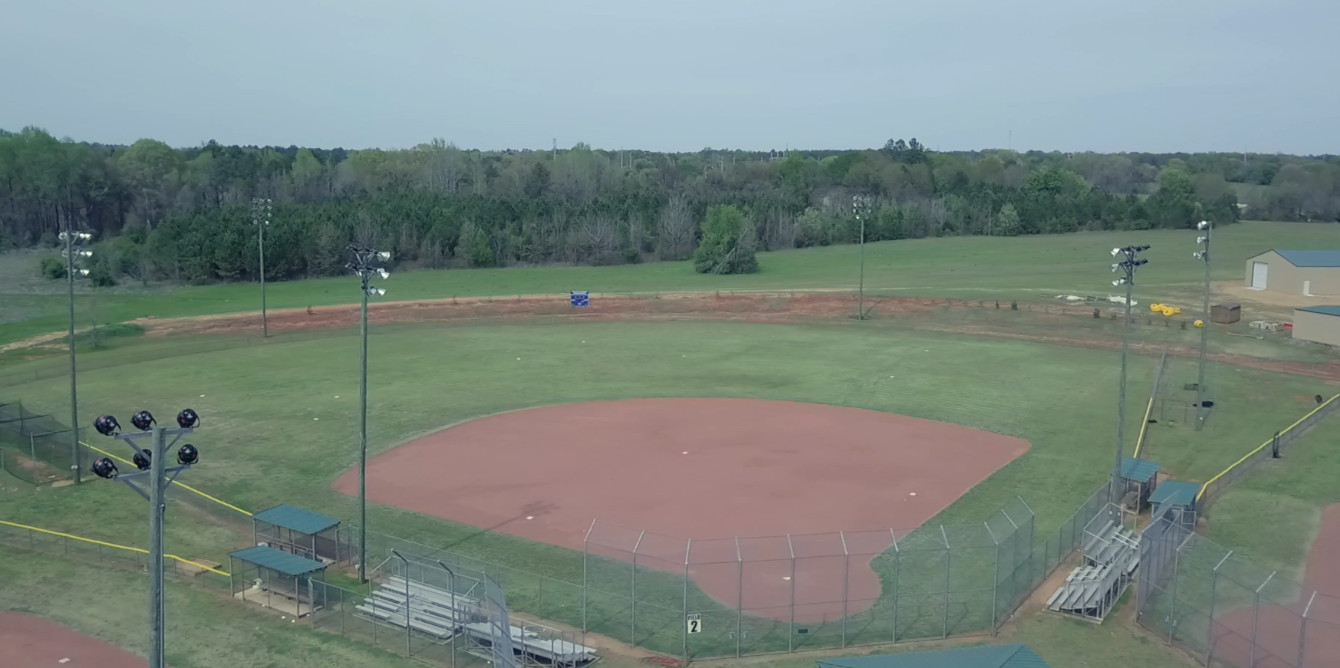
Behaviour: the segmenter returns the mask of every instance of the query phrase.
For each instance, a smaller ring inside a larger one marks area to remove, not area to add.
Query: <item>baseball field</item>
[[[598,552],[602,569],[619,562],[614,543],[637,537],[651,607],[663,588],[752,635],[704,640],[702,656],[723,654],[741,642],[755,652],[788,650],[784,618],[813,630],[807,647],[833,647],[839,625],[863,644],[884,633],[892,593],[909,578],[888,555],[894,541],[923,539],[918,527],[983,525],[1005,508],[1026,503],[1036,539],[1045,541],[1107,476],[1114,455],[1120,326],[1108,305],[1066,305],[1056,294],[1107,295],[1106,253],[1116,234],[1013,239],[950,239],[873,245],[866,251],[874,319],[854,320],[849,247],[761,255],[762,273],[740,279],[679,275],[684,265],[403,273],[388,281],[388,299],[433,301],[373,308],[369,382],[369,528],[563,583],[583,581],[583,553]],[[164,417],[190,406],[205,418],[194,440],[203,455],[188,484],[251,512],[286,503],[356,520],[359,336],[343,284],[328,280],[272,286],[272,339],[259,340],[250,285],[116,292],[98,300],[102,321],[135,323],[80,357],[80,421],[147,408]],[[1204,481],[1310,408],[1315,394],[1333,394],[1340,376],[1330,352],[1244,335],[1242,327],[1214,331],[1209,382],[1220,407],[1202,430],[1162,423],[1151,435],[1150,454],[1174,478]],[[226,602],[216,590],[171,583],[170,613],[169,660],[179,666],[258,665],[281,654],[285,665],[351,665],[396,665],[393,655]],[[143,654],[146,640],[118,630],[142,614],[142,579],[130,572],[38,551],[0,540],[0,609],[31,612]],[[82,485],[33,488],[7,476],[0,494],[0,519],[136,547],[148,545],[143,503],[122,486],[87,478]],[[1037,613],[1035,602],[1002,629],[1061,667],[1080,645],[1092,666],[1173,665],[1183,658],[1114,618],[1101,628]],[[793,546],[814,534],[868,540],[878,531],[890,538],[846,551],[861,558],[814,559],[810,572],[761,567],[735,576],[677,552],[789,535]],[[248,521],[231,511],[175,495],[167,520],[169,552],[219,563],[251,538]],[[0,398],[68,415],[67,362],[38,343],[4,352]],[[1159,354],[1193,358],[1197,331],[1141,312],[1130,378],[1127,454],[1140,430]],[[1136,293],[1142,304],[1193,296],[1198,264],[1176,262],[1170,248]],[[573,589],[536,592],[517,579],[513,612],[572,626],[579,595]],[[1211,531],[1269,557],[1273,542],[1268,532],[1233,528],[1271,522],[1230,494],[1219,503],[1227,518]],[[23,299],[25,317],[7,315],[0,336],[12,343],[60,329],[53,296],[34,291]],[[595,632],[675,655],[664,627],[620,638],[623,603],[583,599]],[[1223,231],[1223,248],[1252,251],[1286,228],[1252,223]],[[568,289],[592,289],[592,308],[577,313],[565,301]],[[998,604],[960,619],[964,629],[989,626]],[[1298,244],[1323,242],[1323,230],[1288,225]],[[1288,541],[1310,544],[1320,509]],[[1180,387],[1193,367],[1178,362],[1164,380]],[[1170,232],[1157,232],[1158,249],[1189,241]],[[641,659],[632,648],[606,653],[613,663]],[[1306,561],[1301,548],[1276,556],[1281,563]],[[727,614],[736,607],[751,611],[747,625]],[[1223,263],[1223,280],[1240,273],[1240,263]],[[753,659],[787,666],[806,659]]]

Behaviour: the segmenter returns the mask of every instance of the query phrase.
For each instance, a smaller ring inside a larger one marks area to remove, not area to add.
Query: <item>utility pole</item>
[[[163,524],[165,511],[164,494],[165,478],[166,428],[155,426],[153,430],[152,453],[150,464],[150,550],[149,561],[151,581],[151,624],[153,628],[152,646],[150,652],[150,668],[165,668],[165,636]]]
[[[1211,239],[1213,224],[1208,221],[1201,221],[1197,226],[1197,230],[1205,232],[1203,236],[1198,236],[1197,243],[1201,248],[1192,255],[1204,264],[1204,287],[1198,373],[1196,406],[1197,412],[1196,431],[1202,429],[1206,414],[1204,404],[1206,396],[1206,367],[1208,336],[1210,321],[1211,261]]]
[[[1114,248],[1110,254],[1120,261],[1112,265],[1112,271],[1123,274],[1112,282],[1113,286],[1126,286],[1119,392],[1116,451],[1112,475],[1110,499],[1114,502],[1119,502],[1119,495],[1126,415],[1126,400],[1130,326],[1132,307],[1134,276],[1137,268],[1147,263],[1147,260],[1139,258],[1138,254],[1151,248],[1147,245]]]
[[[253,222],[258,230],[259,274],[261,291],[263,338],[268,338],[268,325],[266,301],[265,268],[265,255],[264,251],[265,229],[270,224],[271,216],[271,198],[253,198]]]
[[[82,276],[88,276],[89,270],[75,267],[76,257],[84,258],[92,255],[92,251],[76,250],[76,244],[90,240],[92,235],[84,232],[75,232],[72,225],[67,225],[67,229],[59,235],[65,243],[65,255],[67,260],[68,314],[68,338],[70,382],[71,428],[71,469],[74,484],[81,483],[81,457],[79,435],[75,325],[74,280],[77,273]]]
[[[351,246],[352,258],[348,267],[360,278],[361,292],[360,427],[359,492],[360,517],[359,526],[359,582],[366,582],[366,532],[367,525],[366,502],[367,434],[368,327],[368,297],[374,294],[380,296],[385,294],[385,290],[371,285],[370,280],[375,273],[385,280],[391,275],[383,268],[377,267],[376,263],[390,261],[390,252],[379,251],[369,247]]]
[[[855,195],[853,199],[853,206],[856,217],[860,224],[859,248],[860,264],[858,286],[858,319],[862,320],[866,319],[866,312],[863,305],[864,265],[864,248],[866,219],[870,217],[872,209],[872,198],[868,195]]]

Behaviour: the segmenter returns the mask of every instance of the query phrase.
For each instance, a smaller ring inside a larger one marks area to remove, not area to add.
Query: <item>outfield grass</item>
[[[1146,242],[1154,247],[1145,255],[1151,262],[1140,272],[1140,285],[1152,288],[1198,283],[1203,267],[1189,256],[1195,248],[1195,231],[1161,231],[1085,233],[1010,238],[958,237],[873,243],[866,246],[866,289],[907,295],[1023,299],[1068,292],[1105,294],[1111,290],[1108,249],[1118,245]],[[404,272],[387,281],[388,299],[413,300],[460,296],[535,294],[564,294],[571,289],[610,293],[703,290],[763,290],[852,289],[857,285],[858,250],[855,245],[760,253],[760,273],[740,276],[696,275],[687,261],[606,267],[550,267]],[[227,284],[198,287],[143,289],[125,285],[100,296],[97,317],[101,322],[120,322],[146,316],[167,317],[259,310],[259,290],[257,284]],[[1335,246],[1335,225],[1291,223],[1244,223],[1225,227],[1215,233],[1216,280],[1242,278],[1244,258],[1273,247],[1326,248]],[[0,341],[10,341],[65,328],[64,284],[14,280],[0,290],[13,314],[0,315]],[[270,308],[292,308],[354,302],[359,294],[351,278],[330,278],[269,284],[268,297]],[[10,261],[1,275],[35,272],[36,256],[26,255],[22,262],[34,267],[26,270]]]
[[[1113,456],[1113,419],[1117,369],[1113,352],[868,327],[854,321],[820,326],[755,325],[734,323],[594,323],[409,325],[377,328],[372,339],[371,448],[378,452],[451,422],[527,406],[635,396],[737,396],[849,405],[947,421],[1026,438],[1033,448],[935,518],[944,523],[978,523],[1017,495],[1023,495],[1038,514],[1037,536],[1046,536],[1105,476]],[[115,366],[118,357],[144,351],[134,347],[86,354],[93,367],[81,375],[81,402],[86,415],[150,408],[165,416],[188,404],[202,413],[205,425],[196,438],[204,464],[190,472],[190,483],[252,510],[286,501],[346,517],[356,517],[354,502],[330,490],[329,482],[356,460],[357,338],[336,331],[327,336],[277,340],[263,344]],[[1301,413],[1297,396],[1316,392],[1316,381],[1256,371],[1219,370],[1235,378],[1220,397],[1224,407],[1205,430],[1160,439],[1154,453],[1177,475],[1207,477]],[[133,545],[147,545],[140,505],[119,486],[94,481],[78,487],[0,496],[0,517]],[[438,546],[453,543],[466,554],[580,583],[580,558],[571,552],[375,505],[369,510],[373,528]],[[169,526],[171,552],[220,561],[228,550],[244,545],[247,535],[236,521],[174,503]],[[1155,360],[1136,357],[1132,372],[1128,435],[1136,438]],[[61,410],[69,388],[61,377],[10,388],[31,404]],[[571,605],[575,594],[549,591],[544,611]],[[613,599],[595,611],[616,624],[622,605]],[[506,474],[480,470],[481,478]]]

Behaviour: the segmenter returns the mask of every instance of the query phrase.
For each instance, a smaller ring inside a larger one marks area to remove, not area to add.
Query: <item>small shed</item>
[[[1340,346],[1340,305],[1299,308],[1294,311],[1292,334],[1293,339],[1326,344],[1334,346]]]
[[[1210,318],[1211,322],[1221,324],[1231,324],[1239,322],[1241,318],[1241,306],[1237,303],[1224,303],[1211,306],[1211,314]]]
[[[256,546],[268,546],[297,556],[329,563],[338,563],[350,555],[341,555],[337,535],[340,520],[322,514],[285,504],[281,504],[253,515],[253,535]]]
[[[260,604],[297,617],[302,617],[322,607],[325,602],[324,580],[326,564],[265,546],[257,546],[230,553],[230,591],[235,598]]]
[[[841,657],[818,660],[818,668],[1051,668],[1048,664],[1023,643],[1013,643],[1004,645],[969,647],[944,650],[852,657]]]
[[[1157,475],[1161,466],[1154,462],[1133,457],[1124,457],[1122,461],[1121,473],[1124,485],[1122,497],[1122,507],[1137,512],[1141,510],[1149,504],[1150,497],[1157,485]]]

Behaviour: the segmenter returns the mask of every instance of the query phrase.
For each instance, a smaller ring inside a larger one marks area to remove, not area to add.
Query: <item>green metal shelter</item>
[[[340,554],[338,535],[340,520],[329,516],[286,504],[282,504],[260,512],[253,516],[253,537],[256,545],[263,545],[306,558],[331,563],[339,563],[345,555]]]
[[[818,661],[819,668],[1052,668],[1026,645],[1015,643],[1006,645],[970,647],[935,651],[826,659]]]
[[[1124,484],[1123,505],[1134,511],[1142,510],[1149,502],[1150,497],[1157,485],[1157,475],[1161,467],[1158,463],[1143,459],[1127,456],[1122,459],[1121,474]],[[1135,491],[1134,504],[1126,504],[1125,500]]]
[[[229,553],[230,590],[235,598],[259,603],[301,617],[324,605],[325,592],[324,579],[326,564],[267,546],[257,546]]]

